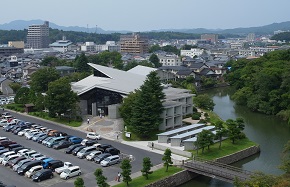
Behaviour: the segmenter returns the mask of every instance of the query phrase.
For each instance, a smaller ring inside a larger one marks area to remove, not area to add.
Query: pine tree
[[[85,55],[85,53],[80,54],[82,55],[76,57],[75,62],[75,66],[77,70],[77,71],[82,72],[88,72],[90,70],[90,66],[88,64],[88,59]]]
[[[143,157],[143,169],[141,171],[143,176],[145,176],[148,181],[149,174],[152,174],[153,172],[154,171],[150,171],[152,166],[153,166],[149,157],[145,157],[144,159]]]
[[[134,105],[130,122],[129,126],[132,126],[132,131],[141,137],[145,138],[149,137],[151,132],[158,130],[159,126],[162,121],[161,115],[164,109],[162,103],[165,98],[165,94],[163,92],[163,87],[161,86],[161,82],[156,72],[151,72],[147,77],[143,85],[141,86],[140,91],[136,96],[136,98],[133,104]]]
[[[171,157],[171,153],[172,153],[170,149],[168,148],[167,148],[164,153],[164,155],[162,159],[164,162],[164,166],[166,166],[166,173],[168,171],[168,167],[173,164]]]
[[[97,185],[100,187],[109,187],[109,186],[106,182],[107,178],[103,175],[103,172],[101,168],[97,168],[95,172],[94,173],[95,176],[97,181]]]
[[[129,159],[124,159],[121,164],[120,168],[122,169],[121,175],[123,176],[123,180],[127,185],[128,186],[129,186],[129,182],[132,181],[131,176],[130,178],[131,173],[131,169],[132,167]]]
[[[76,178],[76,180],[74,182],[74,186],[77,187],[84,187],[84,182],[82,178],[80,177]]]

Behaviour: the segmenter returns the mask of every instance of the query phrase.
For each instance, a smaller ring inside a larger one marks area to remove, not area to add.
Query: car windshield
[[[70,171],[69,169],[65,169],[63,172],[67,174],[71,172]]]
[[[34,175],[37,177],[39,177],[42,173],[43,172],[38,172]]]
[[[79,152],[82,153],[83,153],[87,150],[83,149]]]
[[[107,159],[104,159],[104,161],[109,161],[109,158],[105,158]]]

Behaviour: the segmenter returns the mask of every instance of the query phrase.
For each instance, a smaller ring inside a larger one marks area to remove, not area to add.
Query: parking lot
[[[92,186],[96,186],[95,176],[93,174],[96,168],[102,168],[105,176],[108,178],[108,181],[112,181],[120,170],[120,164],[115,165],[107,167],[102,167],[98,164],[84,159],[80,159],[72,155],[68,155],[64,153],[64,149],[56,150],[42,145],[36,142],[30,140],[26,140],[24,137],[20,137],[9,132],[0,131],[0,136],[4,136],[24,146],[35,150],[49,157],[67,162],[71,162],[73,165],[80,166],[82,173],[81,177],[83,178],[87,187]],[[31,181],[31,179],[21,176],[9,169],[4,167],[5,166],[0,166],[1,174],[15,176],[12,181],[10,177],[1,177],[1,180],[6,184],[13,184],[17,186],[71,186],[75,178],[67,180],[61,180],[58,174],[54,174],[54,178],[43,181],[39,183],[35,183]],[[149,156],[154,164],[158,164],[161,163],[161,156],[153,153],[121,144],[120,143],[104,139],[98,141],[102,143],[110,144],[117,148],[121,151],[122,155],[134,155],[134,160],[132,163],[132,172],[136,172],[141,170],[142,166],[142,160],[144,156]],[[55,129],[72,135],[81,137],[85,139],[85,133],[76,130],[58,126],[32,118],[25,116],[21,116],[14,113],[13,116],[20,119],[42,125],[48,128]]]

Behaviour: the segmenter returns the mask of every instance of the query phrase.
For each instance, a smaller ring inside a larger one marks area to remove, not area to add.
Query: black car
[[[23,156],[19,157],[9,161],[8,164],[9,167],[11,168],[16,164],[22,160],[27,159]]]
[[[11,149],[11,151],[14,151],[15,153],[19,153],[17,152],[23,149],[27,149],[26,148],[22,146],[23,147],[16,147]]]
[[[1,147],[0,145],[0,150],[2,150],[6,148],[2,146]]]
[[[78,147],[73,150],[72,153],[75,157],[79,151],[86,147],[86,146],[81,145],[81,146]]]
[[[43,180],[50,179],[48,178],[53,178],[53,173],[51,169],[43,169],[38,171],[32,176],[32,180],[36,182],[39,182]]]
[[[38,143],[42,143],[42,141],[48,137],[50,137],[48,135],[44,135],[44,136],[39,137],[37,140]]]
[[[76,144],[69,146],[65,151],[66,154],[71,154],[75,148],[82,146],[81,144]]]
[[[14,149],[15,148],[24,147],[22,145],[18,144],[12,144],[8,146],[8,148],[10,151]]]
[[[29,169],[35,166],[40,165],[41,165],[42,162],[39,160],[36,160],[26,163],[19,168],[17,169],[17,173],[20,175],[24,175],[25,172],[29,170],[31,170]]]
[[[60,149],[70,147],[68,146],[72,145],[72,143],[68,141],[64,141],[66,140],[62,141],[61,141],[57,144],[53,145],[53,148],[56,149]]]
[[[113,146],[109,144],[102,144],[100,145],[96,148],[104,153],[107,148],[111,148]]]
[[[111,148],[107,148],[104,153],[110,153],[112,155],[119,155],[120,154],[120,150],[117,149],[113,147],[109,147]]]
[[[93,145],[98,143],[98,141],[94,140],[89,140],[85,142],[85,146],[93,146]]]
[[[48,163],[48,167],[46,168],[53,170],[51,171],[55,171],[56,168],[63,167],[64,166],[64,162],[59,160],[53,160]]]
[[[11,131],[12,128],[13,130],[14,126],[5,126],[7,127],[3,128],[4,131],[9,132]]]
[[[93,158],[93,160],[95,163],[99,163],[106,158],[113,155],[109,154],[110,153],[104,153],[102,154],[101,154]]]

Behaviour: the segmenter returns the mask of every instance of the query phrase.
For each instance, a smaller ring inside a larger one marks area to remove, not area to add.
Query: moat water
[[[278,168],[281,163],[281,153],[283,149],[284,144],[290,139],[290,128],[288,124],[284,121],[274,116],[268,116],[263,114],[255,113],[243,106],[236,105],[234,101],[229,98],[233,93],[232,89],[228,87],[226,88],[219,88],[207,91],[205,93],[211,96],[215,104],[214,111],[219,116],[224,120],[231,119],[235,119],[238,117],[242,117],[245,122],[245,128],[244,132],[249,139],[259,144],[261,149],[261,153],[250,157],[234,164],[235,166],[251,171],[261,171],[265,173],[270,174],[278,175],[284,173]],[[190,187],[194,186],[201,187],[232,187],[233,185],[228,183],[207,177],[203,176],[200,176],[179,187]]]

